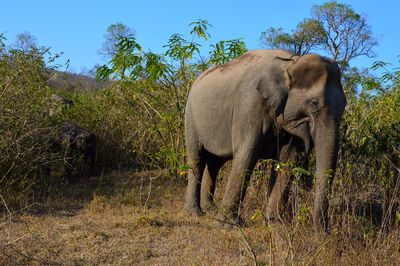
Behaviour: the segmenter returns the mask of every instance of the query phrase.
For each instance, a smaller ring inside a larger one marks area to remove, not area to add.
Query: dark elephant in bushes
[[[96,142],[96,138],[94,134],[86,130],[71,122],[63,122],[57,130],[57,135],[55,143],[56,150],[62,154],[65,167],[65,175],[67,179],[71,179],[73,177],[79,177],[85,175],[93,175],[95,171]]]
[[[284,161],[291,160],[302,150],[308,153],[309,149],[315,146],[316,162],[315,202],[313,213],[313,221],[317,230],[326,230],[328,222],[327,217],[328,200],[327,195],[336,165],[339,142],[339,124],[346,104],[346,100],[341,84],[340,71],[336,62],[314,54],[295,56],[287,52],[278,50],[259,50],[246,53],[226,64],[214,67],[206,71],[195,80],[187,101],[185,119],[185,129],[188,163],[190,167],[184,208],[190,213],[198,215],[202,213],[201,202],[205,205],[212,205],[210,194],[215,186],[215,179],[222,165],[229,160],[233,160],[220,211],[220,220],[227,221],[242,222],[239,212],[250,176],[259,158],[273,158]],[[288,176],[279,175],[275,178],[271,178],[271,194],[269,199],[267,215],[272,218],[277,215],[288,183]],[[212,182],[208,185],[203,185],[204,192],[200,193],[203,175]]]

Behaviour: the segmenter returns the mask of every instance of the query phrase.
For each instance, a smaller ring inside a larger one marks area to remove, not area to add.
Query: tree
[[[127,50],[125,46],[128,42],[124,42],[124,40],[132,39],[133,41],[135,38],[135,31],[124,24],[120,23],[115,23],[117,24],[112,24],[107,28],[107,32],[104,36],[105,40],[103,43],[102,47],[98,52],[102,55],[108,60],[112,61],[113,60],[128,60],[127,56],[123,54],[129,51],[129,46]],[[124,77],[126,69],[131,62],[127,61],[117,63],[120,67],[119,72],[120,77]],[[121,50],[121,45],[125,47]],[[100,72],[105,70],[103,68]]]
[[[102,45],[101,49],[98,52],[109,60],[113,58],[118,51],[118,46],[117,46],[122,37],[134,37],[136,32],[132,29],[122,23],[118,23],[114,24],[111,24],[111,25],[107,27],[106,33],[104,36],[105,40]]]
[[[317,20],[313,19],[306,19],[299,23],[296,29],[291,34],[284,32],[282,28],[270,28],[266,31],[262,32],[260,40],[262,44],[270,48],[286,50],[298,55],[301,55],[309,53],[311,49],[315,48],[322,44],[326,36],[326,33],[321,22]]]
[[[340,64],[342,71],[348,70],[349,62],[355,58],[361,56],[374,57],[373,48],[378,44],[372,33],[371,28],[368,24],[365,17],[355,12],[351,6],[333,1],[320,5],[315,5],[312,9],[312,19],[306,19],[299,23],[295,30],[290,34],[285,32],[281,29],[271,28],[261,34],[261,43],[267,47],[287,50],[299,55],[305,54],[311,51],[320,51],[326,53]]]
[[[207,41],[210,36],[207,30],[212,25],[206,20],[200,19],[189,24],[192,29],[190,32],[190,41],[184,38],[183,34],[174,34],[170,36],[167,44],[162,47],[167,49],[163,55],[156,54],[149,51],[145,52],[136,40],[134,36],[123,37],[119,37],[118,42],[114,45],[115,51],[113,58],[105,65],[96,67],[96,78],[103,80],[111,79],[118,80],[146,80],[157,81],[164,84],[166,82],[170,85],[177,86],[177,83],[189,90],[190,84],[198,74],[212,65],[216,65],[225,63],[234,58],[239,56],[247,51],[246,45],[242,39],[236,39],[219,41],[214,45],[209,46],[213,49],[209,52],[210,58],[206,59],[201,56],[200,52],[201,44],[197,41],[200,39]]]
[[[324,50],[327,51],[334,60],[338,61],[342,68],[345,69],[349,66],[349,62],[356,57],[363,56],[372,57],[376,54],[371,50],[378,44],[372,33],[371,28],[368,24],[365,17],[355,12],[350,5],[342,4],[335,1],[331,1],[321,5],[315,5],[312,10],[313,17],[322,23],[326,32],[326,36],[324,44]]]
[[[34,36],[30,33],[25,31],[25,32],[18,34],[15,41],[12,45],[12,49],[18,50],[23,52],[24,53],[29,53],[38,48],[37,43],[36,37]]]

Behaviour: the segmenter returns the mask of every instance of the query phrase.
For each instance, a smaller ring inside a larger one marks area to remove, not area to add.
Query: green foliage
[[[164,55],[171,57],[170,58],[177,61],[184,61],[192,58],[195,52],[199,53],[200,49],[199,51],[200,44],[193,42],[189,42],[184,39],[183,35],[179,34],[173,34],[169,39],[168,44],[164,46],[164,47],[168,48]],[[196,33],[198,32],[193,32]]]
[[[207,31],[211,25],[205,20],[199,20],[188,24],[193,27],[190,33],[191,37],[191,41],[186,40],[183,35],[177,33],[170,36],[167,44],[163,46],[166,50],[163,55],[156,54],[151,52],[144,53],[142,48],[133,35],[118,37],[119,42],[115,44],[116,51],[114,56],[107,65],[100,66],[97,70],[97,78],[101,79],[126,80],[149,80],[163,82],[174,83],[176,79],[186,79],[186,82],[191,82],[199,71],[203,70],[213,64],[223,64],[247,51],[245,44],[241,39],[237,39],[221,41],[216,44],[210,46],[214,49],[210,53],[210,60],[204,60],[200,53],[201,44],[196,42],[196,38],[202,39],[206,41],[209,39],[210,35]],[[193,62],[195,55],[200,58],[202,62]],[[169,61],[174,63],[165,63]]]
[[[245,43],[241,40],[239,39],[235,39],[233,40],[222,41],[210,46],[214,49],[210,52],[210,56],[209,63],[212,64],[217,65],[226,63],[234,58],[235,58],[246,52],[247,50]]]
[[[284,32],[282,28],[277,29],[275,28],[270,28],[266,31],[261,33],[261,42],[271,48],[278,49],[286,50],[298,55],[301,55],[309,53],[311,49],[316,48],[323,44],[327,36],[322,24],[319,20],[311,19],[305,19],[297,25],[297,28],[291,34]]]
[[[104,39],[105,39],[99,52],[102,55],[109,59],[113,58],[119,49],[118,46],[120,39],[124,37],[135,36],[135,31],[126,25],[122,23],[115,23],[107,27],[106,34],[104,35]]]
[[[270,48],[276,49],[280,49],[294,52],[295,48],[292,48],[293,43],[293,39],[291,35],[287,33],[281,28],[274,28],[272,27],[261,33],[260,42],[261,40],[262,45],[264,45]]]
[[[336,185],[339,192],[345,188],[352,191],[350,200],[354,206],[365,204],[379,203],[383,211],[382,228],[394,222],[395,209],[399,202],[398,184],[400,175],[400,151],[399,147],[400,139],[400,89],[398,81],[398,69],[390,70],[386,69],[387,64],[378,61],[372,68],[376,69],[385,67],[383,75],[379,77],[372,77],[366,74],[358,76],[359,93],[348,98],[348,105],[345,111],[341,127],[341,149],[338,167],[339,176],[336,180]],[[365,198],[361,198],[360,190],[367,194],[367,203]]]
[[[148,53],[144,53],[141,46],[136,42],[135,36],[119,37],[119,41],[116,45],[116,51],[114,57],[110,60],[109,66],[105,65],[99,67],[96,72],[96,77],[101,80],[106,80],[110,79],[114,80],[118,79],[131,80],[136,80],[140,79],[145,80],[156,80],[163,76],[168,69],[168,65],[164,63],[164,58],[160,55],[149,52]]]
[[[0,93],[1,97],[0,112],[0,194],[10,203],[16,204],[34,200],[35,196],[45,193],[52,182],[51,178],[43,175],[43,170],[49,162],[59,161],[61,157],[51,151],[49,141],[54,133],[49,127],[59,118],[49,116],[51,106],[49,99],[52,91],[44,86],[46,81],[45,61],[44,57],[49,55],[49,50],[45,48],[32,49],[27,52],[26,51],[7,48],[4,43],[5,39],[2,35],[0,41]]]
[[[212,26],[207,20],[198,19],[200,20],[193,22],[188,25],[190,26],[194,26],[190,33],[191,34],[198,37],[202,38],[207,41],[210,36],[210,35],[207,30],[208,30],[209,27],[213,27]]]
[[[400,118],[398,114],[400,109],[400,98],[399,71],[390,72],[388,70],[379,78],[365,77],[360,80],[362,85],[360,94],[352,103],[347,109],[344,119],[345,123],[346,141],[353,146],[350,149],[360,151],[369,156],[374,155],[382,155],[382,153],[393,154],[397,148],[400,138]],[[378,62],[373,65],[374,70],[380,66],[386,66],[382,62]]]

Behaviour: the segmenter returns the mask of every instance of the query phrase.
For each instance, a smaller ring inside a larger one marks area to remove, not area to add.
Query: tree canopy
[[[324,52],[335,60],[340,64],[342,70],[346,70],[349,66],[349,62],[356,57],[362,56],[373,57],[374,55],[373,48],[377,45],[377,41],[371,30],[371,26],[367,22],[366,17],[355,12],[351,6],[333,1],[324,4],[312,6],[311,14],[311,18],[301,21],[294,30],[290,33],[285,32],[282,28],[275,28],[271,27],[262,33],[260,38],[262,45],[271,48],[287,50],[295,54],[300,55],[308,53],[312,51],[319,51]]]
[[[118,51],[118,47],[117,46],[119,42],[122,37],[131,37],[135,36],[136,31],[133,29],[122,23],[115,23],[107,27],[106,34],[104,35],[104,39],[105,39],[102,45],[102,46],[98,52],[102,55],[109,59],[113,58]]]

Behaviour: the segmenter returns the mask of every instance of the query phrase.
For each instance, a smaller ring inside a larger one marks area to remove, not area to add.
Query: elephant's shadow
[[[165,206],[168,208],[180,201],[179,195],[183,194],[185,184],[184,180],[174,180],[164,176],[162,171],[152,171],[130,170],[128,171],[114,171],[96,176],[85,177],[75,180],[63,183],[56,189],[48,193],[44,200],[39,201],[24,208],[21,212],[39,216],[44,216],[48,215],[64,217],[72,216],[76,215],[79,211],[100,201],[108,205],[115,203],[128,206],[137,207],[144,210],[160,209]],[[175,221],[159,220],[155,220],[149,225],[156,226],[175,226]]]
[[[61,180],[58,188],[53,189],[49,188],[42,200],[39,200],[34,203],[23,208],[22,212],[28,213],[32,215],[41,216],[51,215],[61,217],[70,217],[74,216],[90,202],[97,195],[113,195],[115,192],[115,183],[113,180],[99,176],[91,176],[67,181]]]

